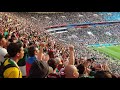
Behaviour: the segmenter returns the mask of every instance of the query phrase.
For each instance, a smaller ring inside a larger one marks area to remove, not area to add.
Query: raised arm
[[[111,72],[110,68],[109,67],[107,62],[106,61],[103,65],[104,70]]]
[[[40,45],[40,50],[38,54],[37,55],[38,60],[42,60],[43,50],[44,46],[45,48],[45,43],[43,41]]]
[[[74,65],[75,64],[75,60],[74,51],[74,46],[72,44],[70,47],[69,45],[70,54],[69,65]]]

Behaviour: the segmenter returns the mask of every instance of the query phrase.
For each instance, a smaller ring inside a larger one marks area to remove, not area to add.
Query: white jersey
[[[7,50],[4,48],[0,47],[0,62],[3,62],[4,61],[4,57],[7,53]]]

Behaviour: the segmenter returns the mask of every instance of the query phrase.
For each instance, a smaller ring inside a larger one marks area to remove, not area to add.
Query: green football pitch
[[[115,46],[101,47],[92,47],[95,49],[108,55],[114,58],[116,58],[120,60],[120,44],[119,46]]]

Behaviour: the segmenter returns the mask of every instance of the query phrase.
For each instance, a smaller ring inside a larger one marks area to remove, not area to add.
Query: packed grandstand
[[[20,78],[119,78],[120,76],[120,20],[120,12],[50,12],[12,12],[0,12],[0,58],[1,66],[6,64],[6,58],[13,59],[10,61],[15,61],[19,69],[22,74],[21,74]],[[10,54],[10,49],[14,53],[14,43],[18,43],[22,43],[24,49],[24,53],[23,57],[19,58],[16,53],[14,58]],[[4,78],[18,78],[17,74],[9,75],[10,72],[6,69],[3,73]],[[3,45],[3,37],[6,43]],[[13,71],[12,67],[8,67],[11,68],[11,72]],[[17,61],[15,59],[18,58]],[[10,46],[13,45],[13,49],[12,46]],[[49,71],[48,68],[46,68],[49,67]]]

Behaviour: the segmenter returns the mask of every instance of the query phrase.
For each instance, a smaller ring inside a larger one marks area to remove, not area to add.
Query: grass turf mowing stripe
[[[120,59],[120,52],[116,52],[112,50],[105,47],[97,47],[99,48],[94,47],[94,49],[99,50],[101,52],[103,52],[107,54],[112,57],[119,59]]]
[[[111,47],[105,47],[107,48],[119,53],[120,53],[120,49],[117,47],[113,46]]]

